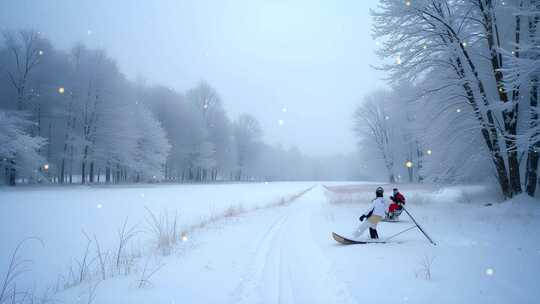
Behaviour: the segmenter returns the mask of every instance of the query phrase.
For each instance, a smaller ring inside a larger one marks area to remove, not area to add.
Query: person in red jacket
[[[389,197],[391,198],[392,203],[389,207],[387,215],[387,219],[390,220],[398,220],[401,213],[403,209],[403,205],[405,204],[405,197],[401,194],[397,188],[393,188],[393,195]]]

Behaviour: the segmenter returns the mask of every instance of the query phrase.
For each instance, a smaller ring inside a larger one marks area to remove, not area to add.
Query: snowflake
[[[100,209],[102,208],[102,204],[97,204],[97,208]]]
[[[278,119],[278,124],[281,126],[285,124],[285,122],[284,121],[280,119],[279,121]]]
[[[487,274],[485,275],[492,276],[494,274],[494,270],[491,268],[487,268],[485,272]]]

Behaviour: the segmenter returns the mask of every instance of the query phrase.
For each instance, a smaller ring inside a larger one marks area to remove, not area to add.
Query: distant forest
[[[228,118],[223,99],[211,85],[203,81],[184,93],[165,86],[146,86],[144,81],[131,81],[120,71],[114,59],[108,56],[105,50],[89,48],[79,43],[68,51],[58,49],[37,31],[22,30],[3,33],[0,52],[0,184],[37,183],[81,184],[94,183],[255,181],[341,179],[355,178],[359,175],[351,165],[355,156],[342,156],[323,158],[309,158],[295,148],[288,149],[263,143],[263,131],[256,118],[247,113],[233,119]]]

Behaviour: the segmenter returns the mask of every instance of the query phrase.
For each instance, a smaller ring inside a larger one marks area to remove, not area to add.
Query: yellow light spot
[[[65,90],[65,88],[63,87],[59,87],[58,89],[58,93],[63,94],[64,94]]]
[[[181,237],[181,240],[184,242],[188,241],[188,237],[186,233],[183,233]]]
[[[407,161],[405,164],[407,168],[412,168],[413,166],[413,165],[412,161]]]
[[[462,45],[463,47],[467,47],[467,43],[465,42],[463,42]]]
[[[410,6],[411,4],[411,2],[409,1],[407,1],[405,2],[406,6]]]
[[[45,164],[43,167],[43,168],[45,171],[49,169],[49,164]]]
[[[456,109],[456,112],[459,113],[461,112],[461,109],[457,108],[459,109]]]
[[[428,149],[427,152],[428,155],[431,155],[432,154],[432,150]]]

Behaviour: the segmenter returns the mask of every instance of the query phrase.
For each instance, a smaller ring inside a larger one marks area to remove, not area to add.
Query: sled
[[[385,222],[402,222],[398,219],[400,218],[394,219],[388,218],[384,218],[380,221]]]

